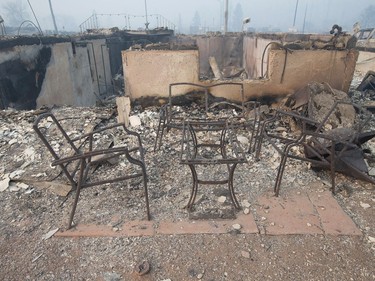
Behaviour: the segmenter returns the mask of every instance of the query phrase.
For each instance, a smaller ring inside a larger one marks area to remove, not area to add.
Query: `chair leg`
[[[84,160],[81,160],[80,171],[79,178],[77,186],[76,194],[73,205],[69,220],[68,224],[68,228],[69,230],[72,226],[72,224],[74,216],[78,202],[80,194],[81,188],[82,183],[83,179],[84,172],[85,162]]]
[[[156,150],[160,150],[160,149],[162,142],[163,137],[165,128],[165,120],[163,120],[160,118],[158,127],[157,134],[154,146],[154,153]]]
[[[331,173],[331,184],[332,194],[336,195],[335,180],[335,143],[334,141],[331,145],[331,161],[330,165]]]
[[[148,195],[147,180],[146,169],[144,165],[142,165],[143,180],[144,186],[145,197],[146,209],[147,220],[151,220],[151,216],[150,212],[149,201]]]
[[[276,179],[274,188],[275,196],[278,197],[282,179],[284,172],[289,151],[290,150],[292,146],[291,145],[287,145],[284,150],[282,154],[282,157],[280,162]]]
[[[130,163],[134,164],[138,166],[139,166],[142,171],[142,174],[144,185],[145,198],[146,208],[147,219],[150,220],[151,220],[150,210],[149,205],[148,191],[147,184],[147,178],[146,167],[144,163],[145,162],[134,158],[130,155],[128,151],[126,151],[126,157]],[[142,160],[143,160],[143,154],[142,156]]]
[[[161,131],[160,132],[161,128],[161,118],[159,118],[159,122],[157,131],[156,136],[154,147],[154,152],[155,152],[158,146],[158,142]]]
[[[260,160],[260,154],[263,141],[265,132],[265,124],[263,124],[260,130],[257,142],[254,145],[254,146],[256,150],[255,156],[255,160],[258,161]]]

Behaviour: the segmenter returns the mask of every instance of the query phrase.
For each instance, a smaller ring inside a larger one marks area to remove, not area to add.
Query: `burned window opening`
[[[3,77],[0,81],[0,93],[1,101],[0,103],[1,109],[5,109],[9,107],[20,110],[24,110],[35,109],[36,105],[36,101],[39,95],[45,77],[46,69],[51,57],[51,48],[47,47],[43,47],[39,52],[36,58],[34,59],[35,63],[27,63],[20,58],[2,63],[0,66],[0,77]]]

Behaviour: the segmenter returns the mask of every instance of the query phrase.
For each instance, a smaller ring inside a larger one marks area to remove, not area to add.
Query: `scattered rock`
[[[233,224],[232,227],[234,230],[239,230],[243,227],[239,224]]]
[[[241,256],[245,258],[250,259],[250,253],[247,251],[241,251]]]
[[[0,182],[0,192],[2,192],[6,190],[9,186],[10,179],[9,178],[7,174]]]
[[[368,236],[368,239],[369,243],[375,243],[375,237]]]
[[[247,200],[243,200],[242,202],[242,206],[246,208],[249,208],[251,205],[249,201]]]
[[[121,279],[121,275],[114,272],[105,272],[103,276],[104,280],[107,281],[120,281]]]
[[[243,212],[245,215],[249,214],[250,213],[250,209],[249,208],[245,208]]]

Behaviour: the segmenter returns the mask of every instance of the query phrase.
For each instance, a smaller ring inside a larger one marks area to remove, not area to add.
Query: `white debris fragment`
[[[129,117],[130,126],[133,127],[137,127],[141,126],[141,119],[137,116],[134,115]]]
[[[249,208],[245,208],[243,212],[245,215],[249,214],[250,213],[250,209]]]
[[[16,139],[12,139],[7,143],[10,145],[17,143],[17,140]]]
[[[313,225],[311,223],[307,223],[307,226],[310,227]]]
[[[32,262],[33,263],[37,261],[41,256],[42,258],[43,253],[41,254],[40,254],[33,259]]]
[[[16,186],[22,189],[26,189],[25,190],[29,188],[29,185],[26,184],[21,182],[17,182],[19,183],[16,183]]]
[[[218,198],[218,202],[220,203],[224,203],[226,200],[226,196],[221,196]]]
[[[9,178],[12,179],[18,179],[20,175],[21,175],[26,171],[22,170],[16,170],[9,174]]]
[[[249,141],[247,137],[240,135],[239,136],[238,134],[237,139],[242,145],[248,145],[249,143]]]
[[[371,205],[367,203],[360,202],[360,206],[365,209],[367,209],[371,207]]]
[[[9,179],[8,175],[4,175],[6,176],[4,177],[3,178],[0,182],[0,192],[2,192],[6,190],[9,186],[10,179]]]
[[[368,236],[368,239],[369,243],[375,243],[375,237]]]
[[[249,201],[247,200],[243,200],[242,202],[242,206],[246,208],[249,208],[251,205]]]
[[[57,229],[54,229],[43,235],[42,238],[44,240],[46,240],[52,237],[59,229],[60,228],[55,228]]]

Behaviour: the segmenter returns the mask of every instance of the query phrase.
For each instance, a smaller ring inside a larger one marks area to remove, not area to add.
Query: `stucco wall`
[[[283,84],[292,90],[298,89],[313,81],[322,83],[323,82],[329,83],[333,88],[347,92],[349,88],[357,61],[358,53],[356,50],[345,50],[341,51],[333,50],[294,50],[290,53],[283,50],[270,50],[268,61],[268,76],[271,82],[282,85]]]
[[[263,74],[268,78],[263,79],[235,80],[244,84],[244,91],[246,99],[252,99],[264,96],[282,96],[293,93],[313,81],[329,83],[332,87],[343,91],[348,91],[354,71],[358,54],[357,50],[346,50],[342,51],[330,50],[294,50],[286,56],[284,50],[274,49],[270,47],[265,54]],[[149,96],[160,97],[167,97],[169,84],[179,82],[199,83],[209,85],[220,83],[220,81],[198,81],[199,66],[203,62],[198,60],[198,51],[123,51],[123,60],[125,76],[126,93],[130,95],[132,99]],[[245,38],[243,50],[243,60],[247,71],[251,73],[253,77],[261,77],[261,59],[264,50],[272,40],[259,38]],[[234,100],[240,101],[240,95],[222,87],[212,89],[212,94]],[[211,38],[204,38],[205,45],[213,46],[220,36]],[[215,52],[220,52],[221,42],[218,47],[209,47],[211,51],[217,48]],[[208,52],[205,46],[202,52]],[[185,93],[191,89],[185,88]],[[184,94],[182,90],[177,94]],[[206,57],[201,55],[200,60]],[[202,50],[200,46],[199,53]]]
[[[360,50],[359,55],[357,62],[356,68],[355,70],[360,72],[363,76],[364,75],[369,71],[375,71],[375,52],[369,52],[361,51]]]
[[[125,94],[130,96],[133,99],[150,96],[168,97],[169,93],[169,84],[180,82],[184,82],[199,83],[199,62],[197,50],[180,50],[176,51],[162,50],[140,51],[122,51],[122,55],[125,83]]]
[[[51,59],[48,65],[41,91],[37,100],[37,107],[45,105],[63,105],[86,106],[90,106],[95,105],[96,99],[94,94],[92,81],[89,61],[86,47],[76,47],[74,55],[71,43],[61,43],[51,46],[52,50]]]

